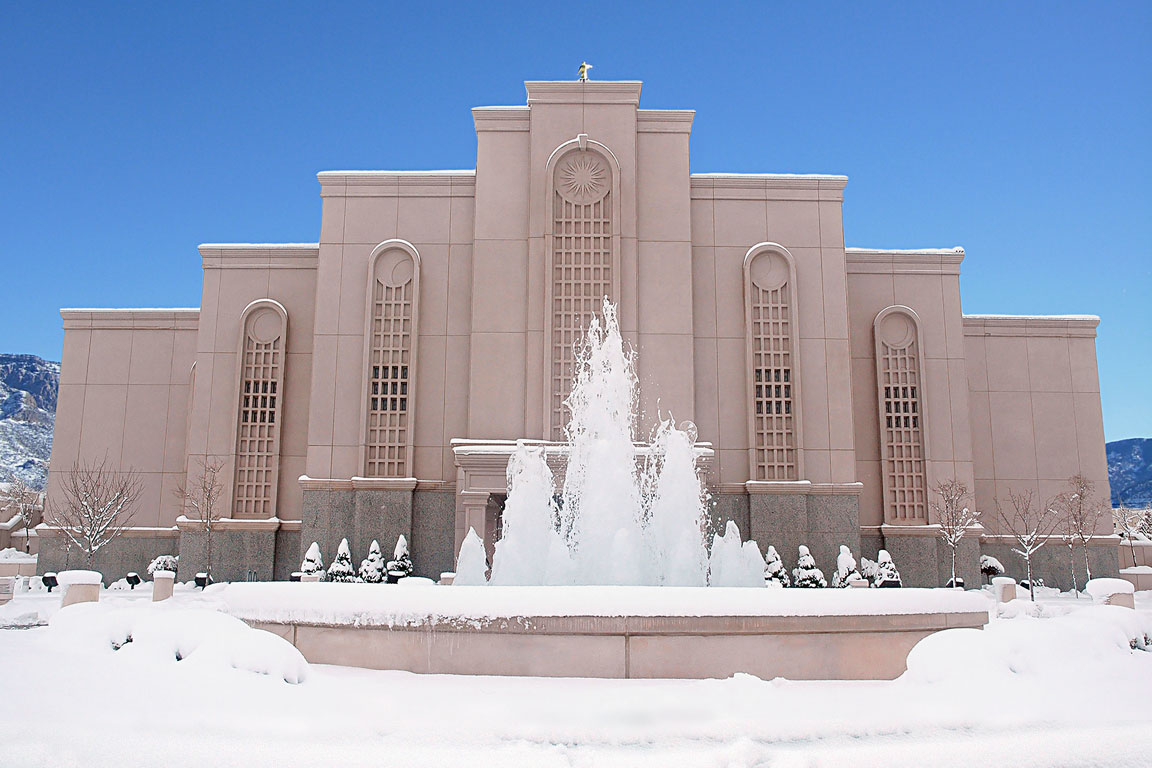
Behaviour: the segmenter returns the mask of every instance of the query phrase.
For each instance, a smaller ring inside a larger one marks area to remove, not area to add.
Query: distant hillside
[[[12,475],[19,475],[36,488],[43,488],[46,481],[46,471],[51,448],[59,382],[60,364],[44,360],[34,355],[0,354],[0,482]]]
[[[1122,502],[1129,505],[1142,506],[1152,501],[1152,438],[1134,438],[1106,443],[1106,451],[1113,506]]]

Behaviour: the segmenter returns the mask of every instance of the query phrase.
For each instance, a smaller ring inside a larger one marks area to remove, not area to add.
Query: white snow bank
[[[1152,566],[1143,565],[1141,566],[1136,566],[1120,569],[1119,573],[1135,575],[1140,574],[1152,574]]]
[[[116,652],[119,657],[145,663],[172,663],[185,661],[195,667],[240,669],[280,678],[289,683],[303,682],[307,675],[308,664],[298,650],[285,640],[269,632],[250,628],[240,620],[213,610],[190,608],[170,608],[163,605],[143,604],[119,608],[109,608],[99,603],[83,603],[60,609],[48,623],[53,640],[70,647],[95,653]]]
[[[1089,581],[1084,590],[1096,600],[1102,600],[1113,594],[1130,594],[1134,593],[1134,586],[1129,582],[1125,580],[1116,578],[1097,578]]]
[[[380,585],[341,583],[241,582],[211,586],[204,596],[227,613],[247,620],[288,623],[415,626],[439,620],[472,620],[548,616],[841,616],[915,614],[947,612],[987,612],[992,601],[982,593],[927,589],[852,590],[778,590],[712,587],[589,586],[432,587],[421,589],[400,589]]]
[[[992,621],[984,630],[955,629],[939,632],[922,639],[910,652],[907,662],[908,670],[902,679],[931,683],[947,680],[957,682],[970,681],[977,684],[1009,675],[1043,675],[1057,669],[1074,670],[1077,677],[1089,677],[1125,663],[1132,653],[1145,653],[1152,647],[1152,615],[1116,606],[1097,605],[1073,611],[1066,615],[1047,619],[1022,618]]]
[[[68,585],[77,584],[98,585],[102,584],[103,577],[100,572],[89,570],[68,570],[57,573],[57,584],[62,587]]]
[[[14,548],[9,547],[0,550],[0,562],[9,562],[28,563],[37,561],[37,556],[24,553]]]

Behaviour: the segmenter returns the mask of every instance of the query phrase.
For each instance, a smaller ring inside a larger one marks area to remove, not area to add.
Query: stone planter
[[[1136,591],[1148,590],[1152,590],[1152,567],[1146,566],[1141,567],[1120,569],[1120,577],[1132,584]]]
[[[0,605],[7,603],[12,599],[14,592],[16,577],[12,576],[0,576]]]
[[[102,583],[102,576],[99,572],[87,570],[71,570],[58,573],[57,578],[58,583],[62,589],[62,598],[61,607],[83,602],[98,602]]]
[[[311,573],[309,574],[302,574],[300,578],[300,582],[317,582],[321,581],[321,573]]]
[[[1000,576],[992,579],[993,590],[998,603],[1005,603],[1017,598],[1017,584],[1013,578]]]
[[[31,577],[36,575],[37,567],[37,563],[35,558],[28,561],[10,561],[0,562],[0,577]]]
[[[162,601],[168,599],[172,596],[174,588],[175,573],[168,571],[164,571],[158,570],[153,573],[153,591],[152,598],[153,602]]]
[[[1089,581],[1085,587],[1085,591],[1090,595],[1096,604],[1115,605],[1134,609],[1134,585],[1128,580],[1116,578],[1097,578]]]

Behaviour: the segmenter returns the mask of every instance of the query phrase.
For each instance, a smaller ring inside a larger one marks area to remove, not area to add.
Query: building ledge
[[[66,308],[60,310],[64,330],[101,329],[128,330],[197,330],[200,312],[199,308]]]
[[[1100,320],[1099,316],[1089,315],[971,315],[964,314],[962,318],[964,336],[993,336],[1070,337],[1095,338]]]
[[[960,247],[944,249],[881,249],[849,247],[845,249],[846,269],[849,274],[960,274],[960,266],[965,257],[964,249]]]
[[[639,105],[642,86],[642,81],[525,81],[527,104],[608,104]]]

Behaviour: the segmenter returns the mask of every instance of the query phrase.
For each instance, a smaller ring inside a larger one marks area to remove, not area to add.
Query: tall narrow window
[[[753,477],[758,480],[775,481],[799,479],[797,361],[795,309],[795,277],[790,255],[781,247],[770,244],[762,244],[751,249],[745,259],[746,329],[748,347],[750,432]]]
[[[415,323],[418,289],[418,263],[415,249],[404,241],[390,241],[379,246],[371,262],[369,297],[368,367],[366,402],[365,473],[367,477],[408,477],[411,471]]]
[[[927,519],[923,393],[917,317],[911,309],[904,307],[890,307],[878,315],[875,324],[878,397],[885,513],[887,521],[894,523],[925,523]]]
[[[568,416],[564,403],[571,390],[574,370],[574,345],[580,340],[592,317],[599,314],[604,296],[616,300],[615,234],[613,216],[613,169],[606,157],[585,147],[588,143],[585,137],[583,146],[562,156],[554,168],[551,207],[550,293],[547,384],[548,411],[546,428],[551,439],[561,440]]]
[[[270,518],[276,515],[276,494],[278,481],[280,433],[286,315],[282,306],[274,301],[262,300],[251,304],[244,314],[240,373],[233,508],[233,517],[252,519]]]

